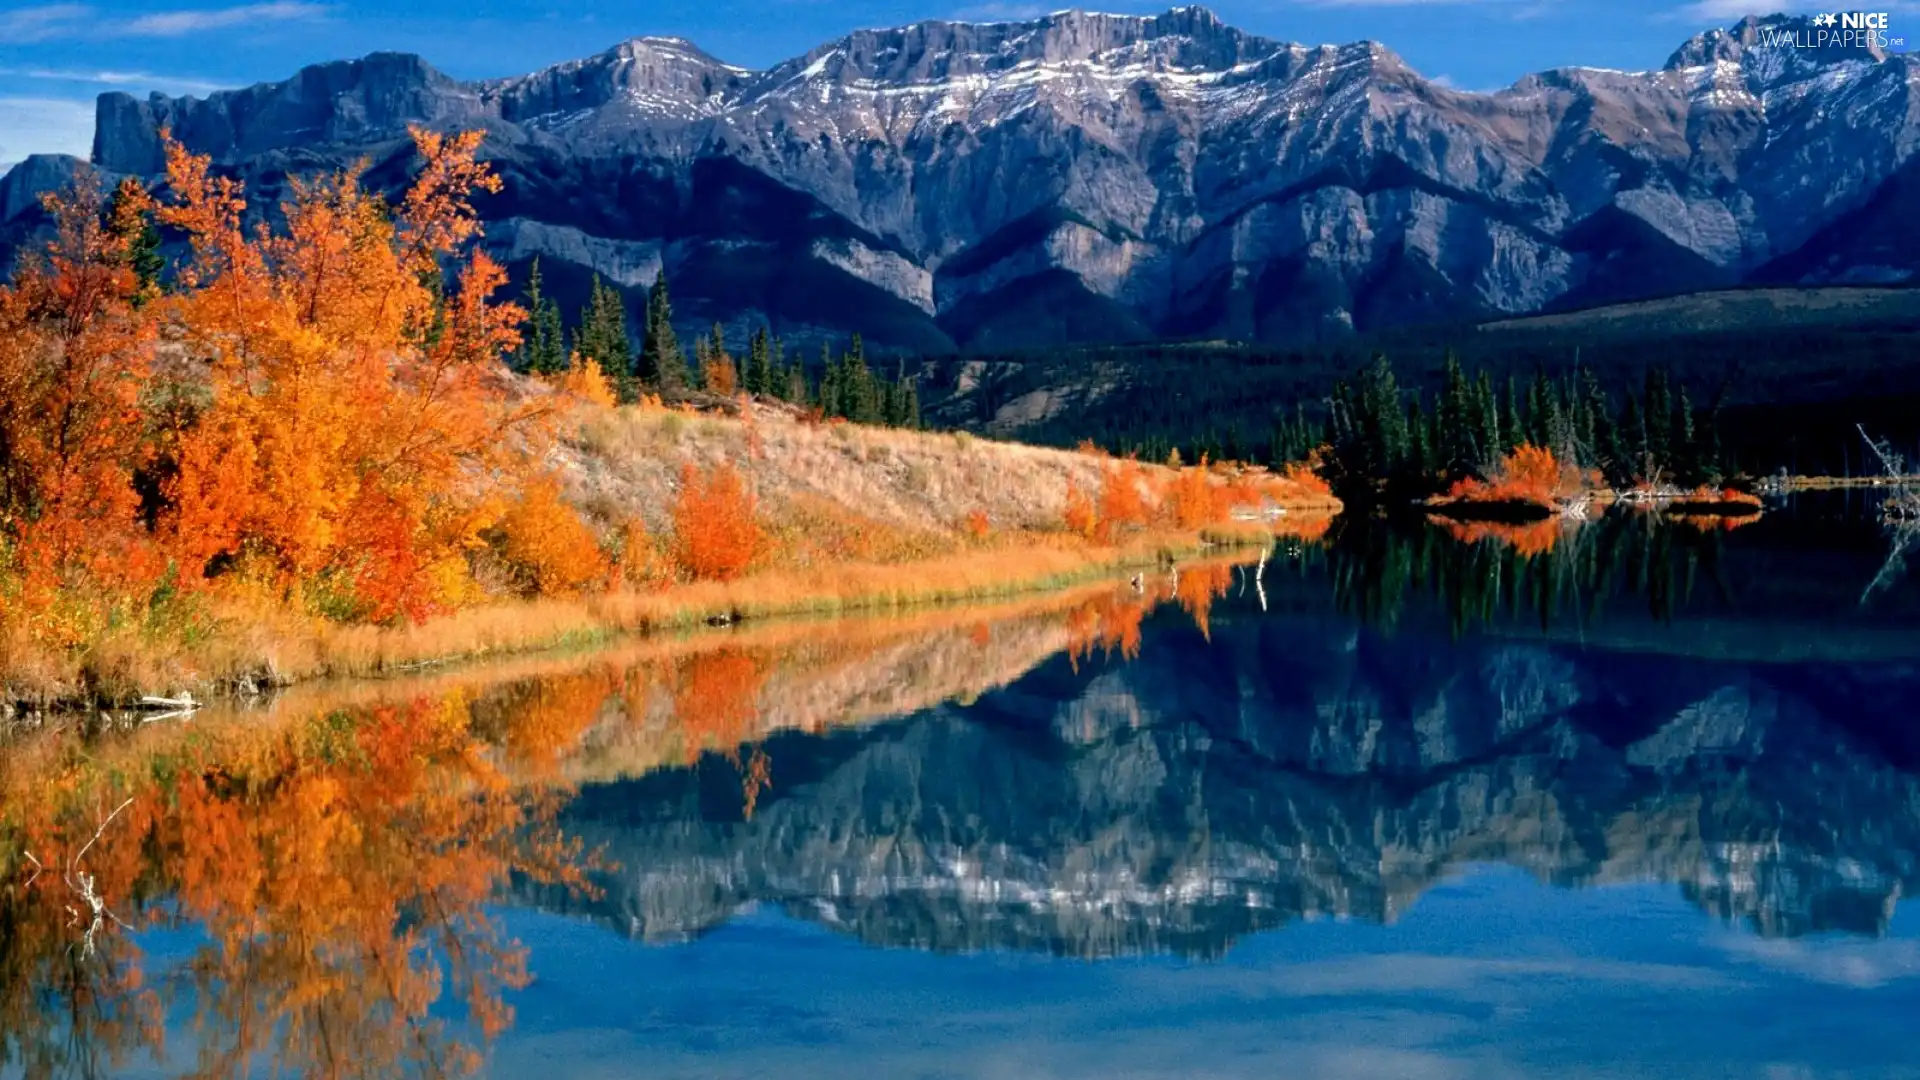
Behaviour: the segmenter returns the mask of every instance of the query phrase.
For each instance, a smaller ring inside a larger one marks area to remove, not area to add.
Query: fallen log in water
[[[138,707],[144,709],[190,712],[201,708],[201,703],[195,701],[190,694],[183,694],[177,698],[169,698],[157,696],[143,696],[138,701]]]

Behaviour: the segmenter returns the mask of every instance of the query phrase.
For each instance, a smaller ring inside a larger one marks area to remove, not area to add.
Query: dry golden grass
[[[1106,577],[1121,569],[1201,552],[1207,544],[1193,536],[1148,532],[1120,546],[1100,546],[1053,534],[999,535],[982,548],[903,563],[853,563],[770,570],[738,581],[686,583],[652,593],[618,593],[572,599],[510,602],[468,608],[423,623],[382,626],[340,624],[266,604],[223,600],[204,636],[160,646],[135,632],[107,636],[95,647],[83,672],[9,667],[9,699],[54,701],[80,693],[111,697],[189,691],[204,699],[247,685],[284,684],[314,679],[386,676],[426,665],[604,642],[612,638],[771,616],[885,611],[1014,597]],[[1262,534],[1252,530],[1215,538],[1214,544],[1254,542]]]
[[[1189,530],[1137,526],[1100,540],[1065,533],[1062,521],[1069,490],[1096,491],[1117,462],[1105,455],[930,433],[808,422],[780,409],[749,405],[739,418],[648,408],[585,405],[574,411],[560,435],[541,446],[569,501],[582,509],[614,552],[636,522],[654,539],[671,536],[674,499],[683,469],[732,465],[747,479],[773,542],[745,577],[728,583],[679,581],[652,591],[618,591],[562,600],[503,600],[471,606],[418,624],[348,625],[291,610],[276,597],[220,588],[193,601],[177,625],[116,628],[67,657],[0,640],[0,702],[110,701],[141,693],[217,695],[224,691],[312,679],[394,674],[418,665],[599,642],[621,635],[784,614],[888,610],[1004,597],[1048,589],[1213,547],[1271,542],[1276,525],[1242,521]],[[1337,506],[1322,491],[1283,475],[1248,469],[1215,477],[1258,507],[1299,511],[1277,528],[1318,518]],[[1176,474],[1165,466],[1141,464],[1142,483],[1165,490]]]

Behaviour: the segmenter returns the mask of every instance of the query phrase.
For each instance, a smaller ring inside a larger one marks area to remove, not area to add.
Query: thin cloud
[[[1829,11],[1838,6],[1822,0],[1697,0],[1656,16],[1657,21],[1728,25],[1748,16],[1799,15]],[[1912,12],[1916,6],[1913,0],[1879,0],[1873,10]]]
[[[50,4],[23,8],[0,13],[0,44],[32,43],[79,32],[92,9],[82,4]]]
[[[44,5],[0,13],[0,44],[20,44],[78,37],[124,37],[169,38],[260,23],[313,22],[329,16],[332,6],[303,0],[273,0],[229,7],[156,11],[119,21],[105,16],[89,5],[71,3]]]
[[[1697,0],[1668,13],[1670,19],[1691,22],[1709,22],[1718,23],[1733,22],[1750,15],[1762,16],[1796,10],[1805,10],[1805,4],[1784,5],[1776,0]]]
[[[1059,8],[1047,4],[1033,3],[988,2],[968,7],[953,13],[952,18],[960,22],[990,22],[1022,21],[1041,17]]]
[[[1311,6],[1348,8],[1357,7],[1423,7],[1460,6],[1492,7],[1517,5],[1523,0],[1306,0]],[[1529,17],[1536,17],[1538,13],[1529,11]],[[1539,5],[1528,5],[1529,9]]]
[[[149,88],[194,93],[207,93],[231,88],[231,84],[217,83],[196,79],[133,71],[90,70],[40,68],[0,67],[0,77],[5,77],[96,86]]]
[[[121,25],[118,32],[126,36],[149,37],[173,37],[265,21],[314,21],[325,17],[331,9],[327,5],[290,0],[251,4],[225,8],[156,12],[141,16]]]

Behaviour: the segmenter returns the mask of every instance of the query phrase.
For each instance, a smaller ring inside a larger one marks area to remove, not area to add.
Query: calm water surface
[[[1855,505],[1814,499],[1736,530],[1611,519],[1565,533],[1338,526],[1324,541],[1288,540],[1263,568],[1194,564],[1149,584],[892,622],[789,624],[420,681],[292,695],[267,716],[201,717],[188,730],[46,735],[13,751],[12,844],[93,873],[105,920],[62,873],[8,886],[0,913],[0,1015],[8,1075],[243,1075],[463,1074],[521,1077],[1920,1077],[1920,913],[1901,900],[1920,883],[1920,579],[1886,563],[1888,540]],[[26,762],[72,778],[57,786],[25,784]]]

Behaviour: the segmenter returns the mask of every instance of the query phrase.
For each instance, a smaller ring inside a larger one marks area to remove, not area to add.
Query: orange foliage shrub
[[[1089,538],[1094,537],[1099,524],[1097,512],[1092,499],[1075,484],[1070,481],[1067,489],[1063,519],[1065,527],[1070,532]]]
[[[739,472],[724,462],[704,475],[690,462],[681,470],[679,494],[673,508],[676,560],[679,566],[697,580],[732,580],[744,572],[762,553],[767,543],[765,532],[757,517],[756,503]]]
[[[1304,499],[1330,500],[1333,496],[1332,488],[1309,463],[1289,462],[1283,468],[1279,476],[1292,494]]]
[[[541,595],[571,595],[605,580],[610,569],[596,537],[576,511],[562,500],[558,482],[544,477],[529,483],[517,502],[508,510],[501,521],[502,554],[530,586],[529,591]]]
[[[1115,530],[1123,526],[1141,527],[1149,523],[1150,515],[1141,489],[1144,478],[1138,462],[1128,460],[1103,473],[1099,508],[1100,530],[1104,538],[1111,538]]]
[[[1530,444],[1522,444],[1504,458],[1501,467],[1502,481],[1522,489],[1553,493],[1558,489],[1561,477],[1561,466],[1550,450]]]
[[[984,540],[991,534],[991,524],[989,516],[985,510],[977,508],[969,512],[964,523],[964,528],[967,534],[976,541]]]
[[[1448,492],[1447,498],[1467,502],[1510,502],[1529,503],[1552,509],[1560,495],[1576,490],[1583,481],[1571,470],[1565,469],[1549,449],[1523,443],[1502,459],[1492,483],[1475,478],[1465,478],[1456,482]]]
[[[1226,516],[1226,506],[1210,476],[1205,456],[1198,465],[1180,470],[1173,482],[1167,503],[1174,524],[1181,529],[1197,529],[1217,522]]]
[[[659,545],[647,530],[644,522],[636,517],[627,519],[620,528],[620,554],[616,572],[616,584],[625,588],[650,590],[663,588],[673,583],[675,572],[670,555],[662,551]]]
[[[613,407],[617,402],[617,396],[612,385],[596,360],[589,358],[583,359],[576,353],[572,364],[560,379],[559,388],[563,394],[576,401],[604,407]]]

